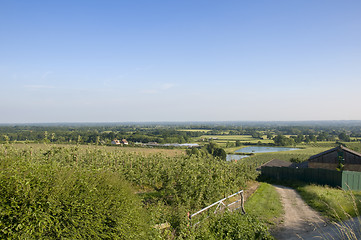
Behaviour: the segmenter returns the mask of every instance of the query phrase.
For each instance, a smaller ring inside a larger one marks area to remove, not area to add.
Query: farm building
[[[111,142],[111,144],[116,145],[120,145],[121,144],[119,140],[115,139]]]
[[[337,146],[339,147],[334,148],[310,157],[308,161],[308,168],[320,168],[334,170],[341,167],[343,170],[352,171],[356,171],[361,172],[361,153],[356,152],[352,150],[342,146]]]
[[[307,168],[308,166],[308,162],[294,163],[287,161],[277,159],[273,159],[269,161],[257,168],[258,171],[262,169],[262,167],[281,167],[298,168]]]
[[[125,139],[120,140],[122,141],[115,139],[110,143],[114,145],[119,145],[123,144],[124,145],[128,145],[128,141]]]

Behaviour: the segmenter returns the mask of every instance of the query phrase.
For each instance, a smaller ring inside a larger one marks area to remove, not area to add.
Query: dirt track
[[[303,239],[300,236],[306,233],[313,232],[319,227],[325,225],[325,222],[321,216],[315,211],[310,208],[302,199],[298,193],[294,190],[287,187],[274,185],[276,189],[280,195],[284,208],[285,213],[284,217],[283,222],[274,234],[273,234],[275,238],[280,240],[285,239]]]
[[[326,223],[319,213],[313,210],[306,204],[295,190],[287,187],[274,185],[276,189],[279,193],[284,207],[285,214],[283,222],[273,235],[277,240],[312,239],[343,240],[344,239],[361,239],[361,218],[355,218],[339,223]]]

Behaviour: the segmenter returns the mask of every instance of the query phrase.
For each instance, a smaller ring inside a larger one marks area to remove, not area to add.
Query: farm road
[[[318,226],[325,225],[325,222],[321,216],[317,212],[312,209],[305,203],[297,192],[293,189],[286,187],[282,186],[274,185],[277,191],[280,195],[284,208],[285,213],[283,222],[276,232],[273,234],[275,238],[280,240],[287,239],[303,239],[300,236],[306,233],[313,232],[318,233],[316,230]]]
[[[282,186],[274,185],[281,197],[285,212],[284,221],[273,235],[277,240],[322,239],[338,240],[345,239],[361,239],[361,220],[357,218],[348,220],[342,223],[334,224],[327,222],[321,217],[319,213],[310,208],[302,199],[296,191],[290,188]],[[352,234],[346,234],[347,229],[352,229]],[[343,228],[346,230],[339,230]]]

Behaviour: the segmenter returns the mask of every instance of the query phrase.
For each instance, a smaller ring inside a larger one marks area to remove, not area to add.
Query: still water
[[[236,150],[235,152],[240,153],[261,153],[272,152],[289,151],[294,150],[298,150],[298,148],[279,147],[266,147],[254,146],[250,146],[252,147],[247,147]]]
[[[268,147],[254,146],[250,146],[252,147],[247,147],[236,150],[235,152],[240,153],[261,153],[274,152],[287,151],[298,150],[298,148],[279,147]],[[243,158],[249,157],[249,155],[242,155],[228,154],[227,157],[227,161],[238,160],[242,159]]]

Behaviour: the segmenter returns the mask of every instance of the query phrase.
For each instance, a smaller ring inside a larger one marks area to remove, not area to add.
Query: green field
[[[60,147],[73,147],[77,146],[81,150],[85,151],[94,149],[95,150],[99,150],[109,152],[117,152],[134,153],[143,155],[147,155],[160,154],[170,157],[186,154],[184,149],[168,149],[160,148],[138,147],[133,147],[129,146],[125,147],[121,146],[108,146],[86,145],[81,145],[59,144],[55,144],[33,143],[18,143],[16,144],[12,144],[13,147],[21,149],[27,149],[32,148],[36,150],[40,149],[45,150],[50,149],[55,146]]]
[[[203,139],[207,140],[212,139],[213,142],[215,142],[222,147],[227,147],[227,142],[231,143],[234,145],[237,140],[243,143],[262,144],[267,144],[272,143],[275,141],[266,138],[266,136],[263,136],[263,139],[255,138],[254,138],[250,135],[204,135],[202,136],[193,140],[196,141],[200,141],[198,140]]]
[[[243,161],[249,162],[254,164],[258,166],[269,161],[273,159],[277,159],[281,160],[290,161],[292,158],[297,159],[304,161],[308,160],[308,158],[321,152],[325,151],[329,149],[328,147],[306,147],[306,148],[298,150],[288,151],[279,152],[263,153],[258,153],[251,156],[243,159]]]

